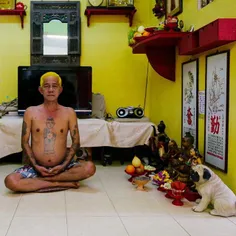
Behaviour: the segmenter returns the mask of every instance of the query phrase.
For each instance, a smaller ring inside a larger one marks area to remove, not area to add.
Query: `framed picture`
[[[15,9],[16,0],[0,0],[0,9],[5,10],[5,9],[9,9],[10,10]]]
[[[210,3],[214,1],[215,0],[198,0],[198,9],[200,9],[206,6]]]
[[[198,59],[190,61],[189,61],[182,64],[182,123],[181,138],[185,136],[186,132],[190,132],[190,133],[194,138],[194,147],[198,149]]]
[[[183,8],[183,0],[166,0],[166,16],[176,16],[180,14],[181,12],[182,14]]]
[[[107,0],[107,7],[134,7],[134,0]]]
[[[228,149],[228,125],[229,91],[229,61],[230,51],[226,51],[212,55],[206,57],[206,80],[205,115],[205,162],[227,173]]]

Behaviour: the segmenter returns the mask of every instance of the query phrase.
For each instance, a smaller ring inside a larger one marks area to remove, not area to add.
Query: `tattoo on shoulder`
[[[25,136],[26,134],[27,124],[24,120],[22,126],[22,136]]]

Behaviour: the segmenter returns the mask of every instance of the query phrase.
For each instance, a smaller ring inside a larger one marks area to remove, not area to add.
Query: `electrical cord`
[[[144,97],[144,104],[143,109],[145,113],[146,102],[147,96],[148,81],[149,77],[149,61],[147,61],[147,65],[146,78],[145,92]]]
[[[4,102],[1,104],[0,105],[1,106],[0,111],[0,118],[7,114],[8,112],[7,108],[10,107],[15,107],[17,111],[18,103],[18,99],[16,98],[8,102]]]
[[[111,113],[106,113],[105,120],[108,121],[113,121],[114,119],[114,118]]]

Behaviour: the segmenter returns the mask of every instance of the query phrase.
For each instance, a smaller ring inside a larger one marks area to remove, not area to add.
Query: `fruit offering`
[[[128,34],[128,44],[131,45],[135,44],[136,42],[135,37],[137,40],[137,37],[143,37],[150,36],[151,33],[147,31],[146,31],[144,26],[140,26],[136,28],[130,30]]]
[[[150,34],[150,32],[146,31],[144,26],[139,26],[137,30],[138,31],[134,33],[134,37],[149,36]]]
[[[132,164],[127,165],[125,171],[127,174],[132,175],[140,175],[144,173],[145,172],[144,167],[140,159],[136,156],[135,155],[132,161]]]

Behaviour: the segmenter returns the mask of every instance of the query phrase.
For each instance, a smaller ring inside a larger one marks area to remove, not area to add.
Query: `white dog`
[[[227,217],[236,215],[236,196],[211,169],[204,165],[200,164],[199,165],[193,166],[191,170],[190,175],[191,179],[195,182],[197,191],[202,197],[198,205],[193,207],[194,212],[202,212],[207,208],[210,202],[214,207],[214,209],[210,211],[210,214],[214,215]]]

